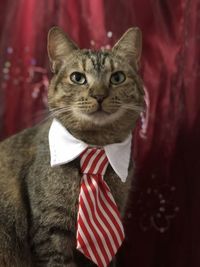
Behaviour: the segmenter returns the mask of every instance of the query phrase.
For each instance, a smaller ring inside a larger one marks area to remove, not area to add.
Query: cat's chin
[[[85,113],[78,113],[75,115],[79,117],[78,118],[86,122],[90,122],[91,123],[99,126],[103,126],[114,122],[120,119],[120,118],[124,113],[124,111],[119,109],[119,110],[114,113],[110,113],[103,111],[104,110],[94,112],[89,114]]]

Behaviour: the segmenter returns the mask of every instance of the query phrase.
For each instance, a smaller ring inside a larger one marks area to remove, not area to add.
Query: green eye
[[[82,85],[86,83],[87,83],[86,77],[83,73],[77,72],[73,72],[70,76],[71,81],[77,84]]]
[[[111,84],[116,85],[123,83],[125,81],[126,77],[124,73],[120,71],[118,71],[116,72],[111,75],[110,82]]]

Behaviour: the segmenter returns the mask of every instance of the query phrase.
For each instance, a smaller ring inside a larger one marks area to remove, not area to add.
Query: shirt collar
[[[73,160],[79,156],[89,145],[71,135],[67,130],[58,120],[54,119],[51,125],[49,132],[49,142],[51,162],[52,167],[64,164],[69,162]],[[120,143],[116,143],[104,146],[104,149],[110,164],[115,172],[120,177],[122,182],[125,182],[128,175],[129,161],[130,163],[131,147],[132,135],[130,134],[124,141]]]

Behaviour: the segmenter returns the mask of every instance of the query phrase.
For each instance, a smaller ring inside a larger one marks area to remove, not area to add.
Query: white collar
[[[64,164],[69,162],[73,160],[79,156],[89,145],[71,135],[67,130],[58,120],[54,119],[51,125],[49,132],[49,142],[51,161],[51,165],[52,167]],[[125,182],[128,175],[128,169],[130,160],[132,135],[130,134],[126,140],[120,143],[117,143],[104,146],[104,149],[110,164],[115,172],[120,177],[122,182]]]

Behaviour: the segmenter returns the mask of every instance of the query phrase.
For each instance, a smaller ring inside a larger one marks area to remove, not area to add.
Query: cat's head
[[[73,132],[82,132],[87,131],[96,133],[99,131],[104,132],[109,131],[110,133],[119,131],[124,133],[129,133],[134,127],[137,119],[143,107],[144,101],[144,94],[141,80],[137,73],[141,52],[142,41],[141,40],[141,31],[137,28],[130,28],[114,46],[111,50],[107,50],[103,49],[98,51],[93,50],[81,49],[73,42],[69,38],[59,27],[54,27],[49,31],[48,38],[48,52],[52,71],[54,75],[50,83],[48,99],[50,109],[63,124],[67,128]]]

